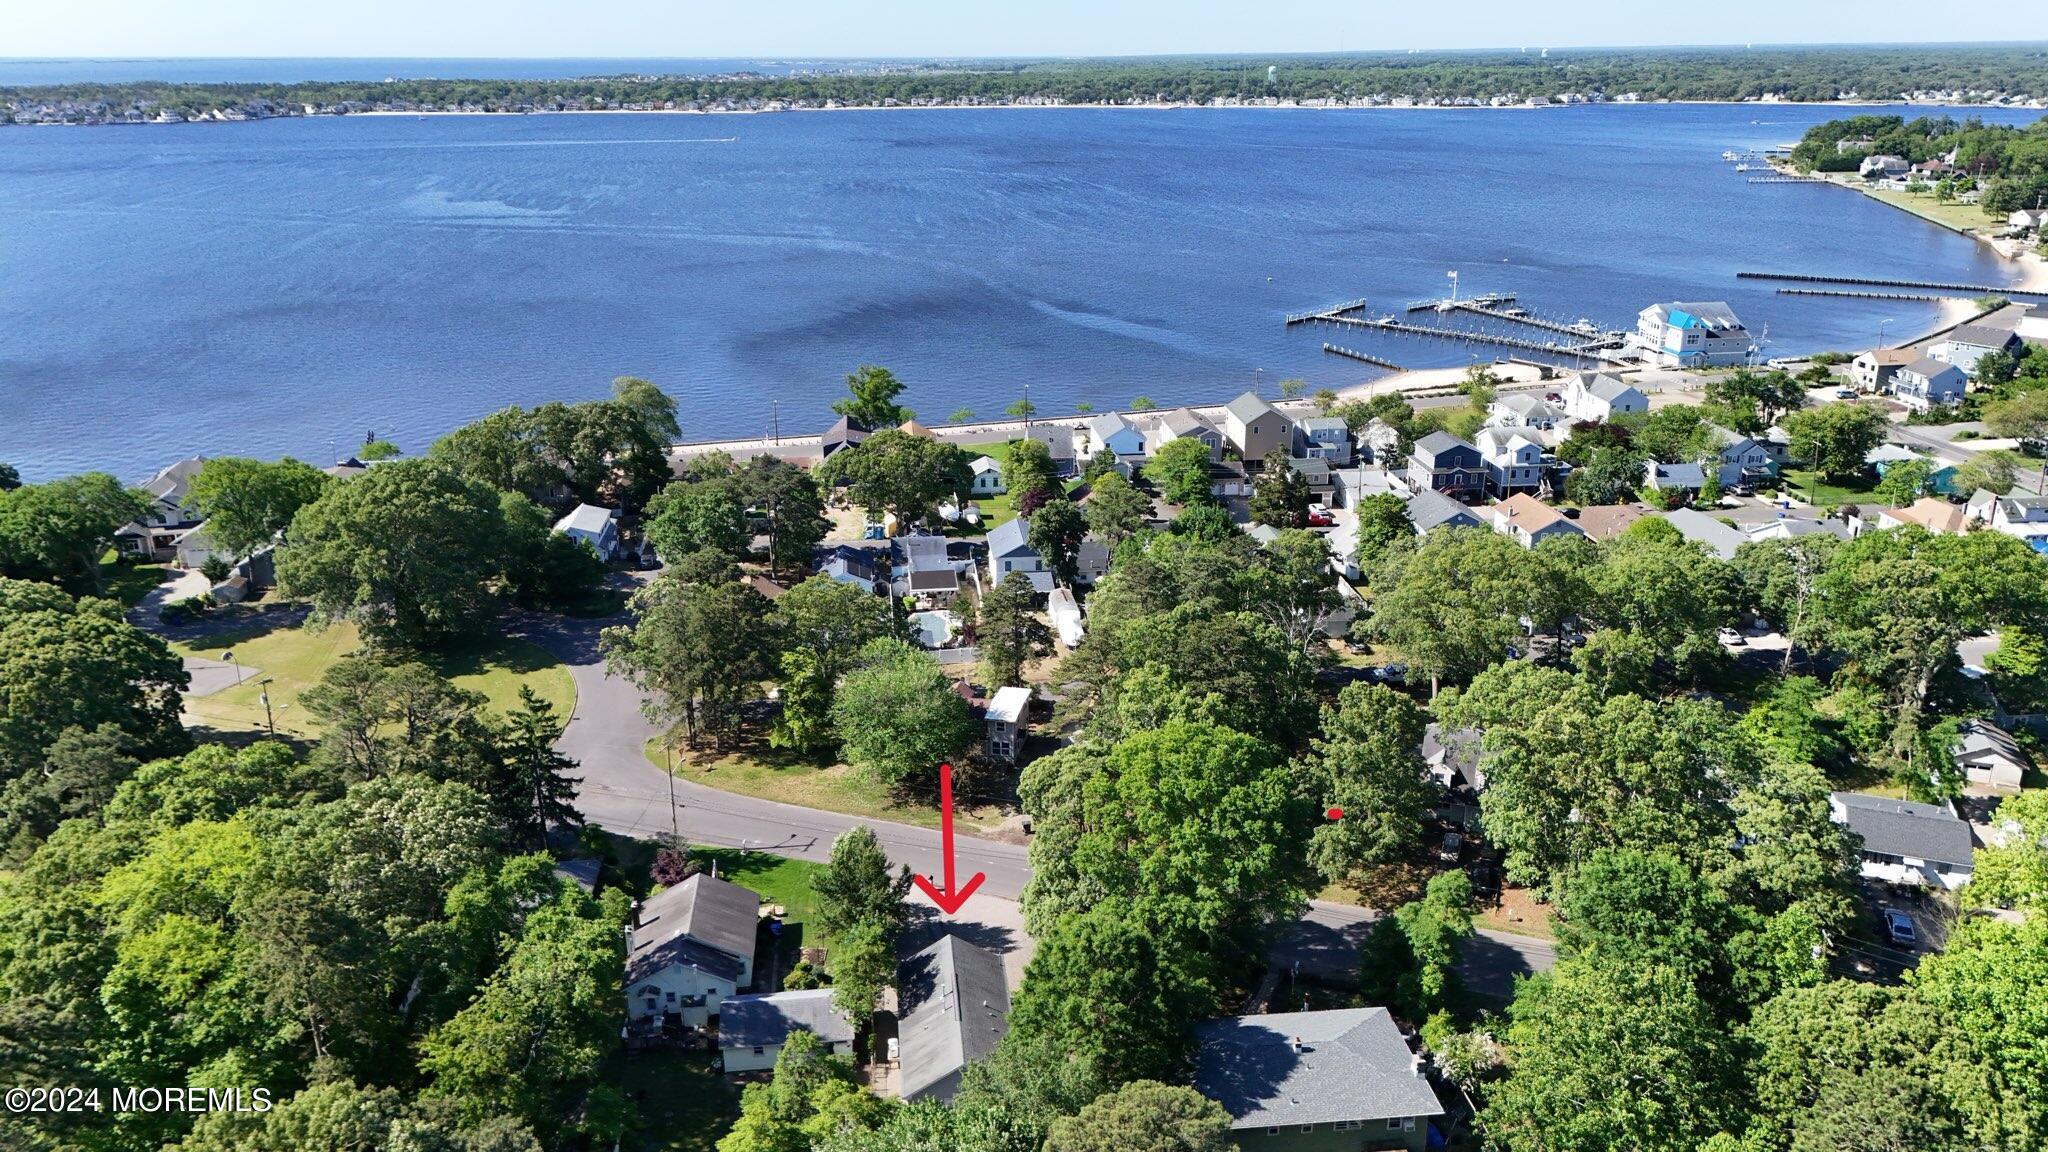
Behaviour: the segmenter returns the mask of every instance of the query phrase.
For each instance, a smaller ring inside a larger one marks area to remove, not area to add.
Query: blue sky
[[[285,0],[202,0],[197,5],[150,0],[15,0],[0,29],[0,56],[654,56],[1097,55],[1191,52],[1285,52],[1389,49],[1714,43],[1913,42],[1956,38],[1959,33],[2023,40],[2048,40],[2048,3],[1994,5],[1959,25],[1948,18],[1956,11],[1921,0],[1723,0],[1702,7],[1627,0],[1464,0],[1457,4],[1345,0],[761,0],[351,0],[333,4]]]

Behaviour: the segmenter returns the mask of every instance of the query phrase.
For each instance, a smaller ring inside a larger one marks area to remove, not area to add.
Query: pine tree
[[[544,849],[551,830],[580,828],[584,819],[574,806],[575,786],[579,778],[568,775],[578,763],[554,749],[565,725],[554,716],[554,707],[523,684],[519,689],[520,706],[510,713],[503,747],[510,791],[518,812],[516,825],[519,835],[534,847]]]

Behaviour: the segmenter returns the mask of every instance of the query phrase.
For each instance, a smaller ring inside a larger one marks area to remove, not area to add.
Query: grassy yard
[[[727,1133],[739,1115],[740,1085],[711,1069],[712,1053],[656,1050],[633,1054],[616,1052],[599,1075],[600,1082],[614,1085],[636,1106],[640,1122],[620,1146],[626,1152],[714,1152],[717,1140]]]
[[[1785,469],[1782,473],[1782,490],[1823,507],[1833,507],[1845,504],[1870,502],[1876,483],[1875,477],[1862,477],[1842,485],[1821,480],[1815,471],[1800,469]]]
[[[110,551],[100,565],[100,575],[105,596],[118,600],[127,608],[134,608],[156,587],[172,578],[175,574],[169,566],[160,564],[143,565],[120,563],[113,558],[114,554]]]
[[[209,727],[226,730],[262,730],[266,722],[260,681],[267,681],[278,733],[307,738],[318,736],[318,724],[296,706],[299,695],[318,680],[332,664],[361,646],[360,636],[353,624],[339,624],[316,630],[302,626],[211,638],[171,647],[182,657],[218,660],[224,651],[233,651],[236,662],[251,673],[244,683],[186,702],[186,712]],[[461,687],[484,694],[494,709],[504,711],[516,706],[520,685],[526,685],[555,707],[557,717],[565,719],[574,708],[574,688],[567,671],[551,655],[523,641],[496,637],[424,656],[422,661]]]
[[[1983,233],[2002,231],[2003,220],[1993,220],[1979,205],[1938,202],[1931,192],[1922,194],[1864,188],[1864,193],[1873,198],[1948,228]]]
[[[842,764],[820,766],[810,761],[782,756],[766,748],[717,757],[676,755],[675,775],[720,790],[860,817],[928,827],[938,826],[937,808],[922,803],[894,804],[850,767]],[[956,805],[956,826],[966,832],[986,830],[1001,822],[1005,814],[995,805],[966,805]],[[647,759],[659,767],[667,764],[659,736],[646,745]]]

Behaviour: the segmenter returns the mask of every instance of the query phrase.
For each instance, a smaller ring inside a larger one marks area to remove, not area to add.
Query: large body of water
[[[2010,276],[1981,246],[1841,189],[1747,183],[1718,157],[1725,148],[1783,143],[1836,110],[1726,106],[1599,106],[1542,111],[958,110],[718,116],[349,117],[206,125],[0,130],[0,456],[34,478],[94,467],[135,478],[188,453],[331,458],[373,429],[411,449],[498,406],[604,395],[616,374],[646,375],[680,397],[687,436],[762,434],[777,400],[785,433],[823,427],[846,370],[868,361],[894,368],[924,418],[997,413],[1027,388],[1041,411],[1224,398],[1257,380],[1356,383],[1372,370],[1321,353],[1325,332],[1282,328],[1283,313],[1362,295],[1387,310],[1441,289],[1454,268],[1467,291],[1513,290],[1536,312],[1621,326],[1659,299],[1727,299],[1775,353],[1870,345],[1887,317],[1894,336],[1932,322],[1932,306],[1784,297],[1733,274],[1744,267],[1991,283]],[[1340,341],[1412,366],[1466,363],[1474,352],[1458,345],[1346,333]]]

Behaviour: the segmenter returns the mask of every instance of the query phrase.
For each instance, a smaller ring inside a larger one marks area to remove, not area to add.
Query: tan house
[[[1224,409],[1224,432],[1247,464],[1261,463],[1274,448],[1281,448],[1291,452],[1295,434],[1292,422],[1271,405],[1249,391],[1232,400]]]

